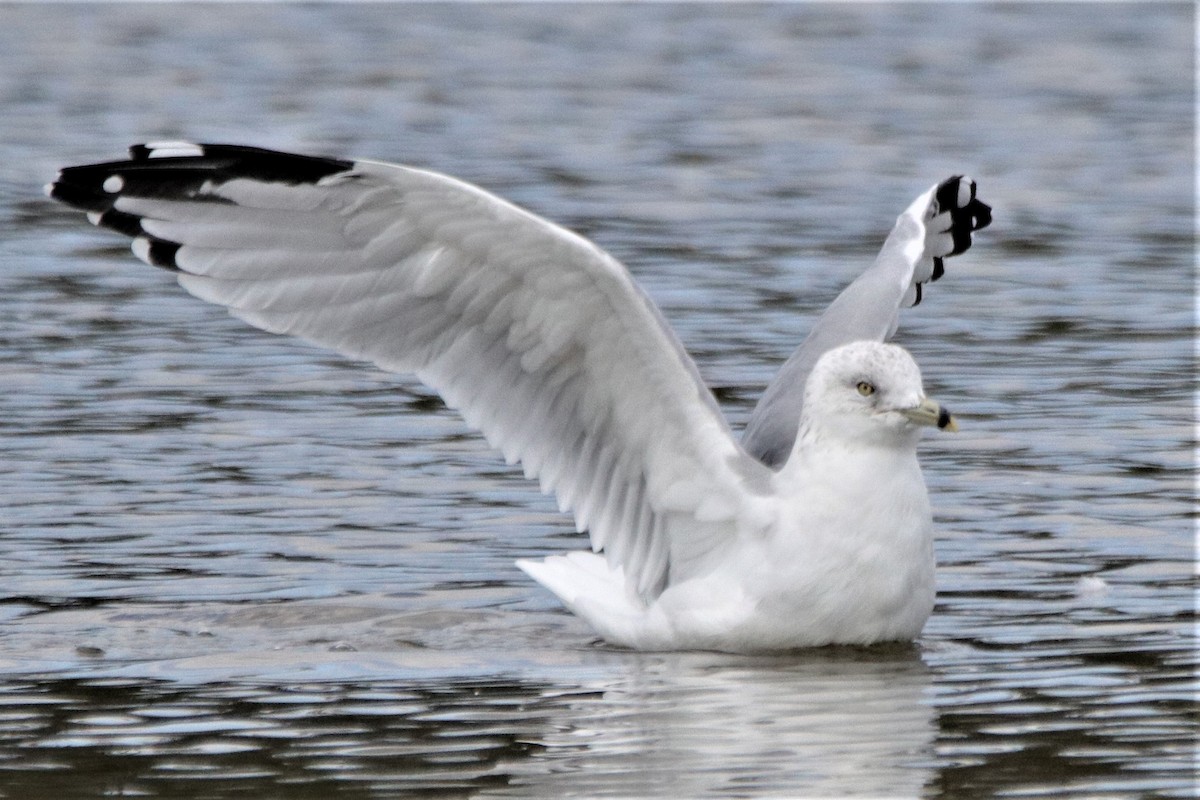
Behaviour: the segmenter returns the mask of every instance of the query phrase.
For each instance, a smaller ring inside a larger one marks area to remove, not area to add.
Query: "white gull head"
[[[895,345],[869,341],[860,341],[829,350],[818,360],[807,382],[800,428],[800,439],[828,439],[879,444],[890,442],[914,447],[923,426],[933,426],[946,430],[957,430],[956,423],[945,409],[925,396],[919,367],[908,352]]]

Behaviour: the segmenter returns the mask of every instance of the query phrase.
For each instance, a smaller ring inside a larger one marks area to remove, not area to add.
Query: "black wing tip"
[[[212,143],[196,143],[179,141],[136,144],[129,149],[131,162],[143,169],[186,167],[211,171],[210,178],[218,183],[235,177],[285,184],[315,183],[328,176],[353,169],[354,161],[323,156],[304,155],[254,146]]]
[[[48,197],[77,209],[90,212],[105,212],[112,206],[113,198],[100,190],[103,182],[90,179],[81,179],[77,168],[66,168],[57,175],[54,181],[46,186],[44,190]]]
[[[130,237],[144,235],[140,216],[120,211],[111,207],[102,212],[92,212],[88,217],[96,226],[105,228]]]
[[[989,205],[973,199],[966,210],[972,215],[972,225],[974,230],[980,230],[989,226],[992,221],[992,209]]]
[[[147,235],[142,226],[142,215],[118,209],[115,205],[122,196],[155,200],[224,203],[233,202],[214,190],[229,181],[241,179],[286,185],[315,184],[325,177],[353,170],[354,162],[341,159],[300,155],[244,145],[202,144],[170,141],[139,144],[129,147],[129,160],[64,167],[44,191],[50,198],[87,213],[92,223],[132,238],[134,254],[150,265],[178,271],[177,256],[182,244]]]
[[[291,185],[316,183],[328,176],[353,170],[354,161],[327,157],[300,155],[251,146],[181,142],[156,142],[135,145],[129,148],[129,159],[65,167],[45,190],[50,198],[85,211],[107,212],[119,196],[222,201],[218,196],[202,194],[202,187],[219,185],[238,178]]]
[[[952,237],[952,248],[950,252],[941,257],[934,258],[933,272],[930,281],[937,281],[944,273],[944,258],[960,254],[971,247],[973,233],[989,226],[992,221],[992,208],[976,198],[977,186],[974,180],[964,175],[954,175],[940,183],[936,189],[934,201],[938,210],[949,213],[951,218],[949,232]]]
[[[970,223],[972,230],[980,230],[990,225],[992,220],[991,207],[977,198],[977,183],[969,177],[961,174],[952,176],[939,184],[935,194],[935,201],[939,210],[949,211],[956,222],[961,219]]]
[[[139,236],[134,239],[132,247],[134,254],[141,260],[149,265],[176,272],[180,271],[176,259],[176,255],[182,246],[178,243],[147,236]]]

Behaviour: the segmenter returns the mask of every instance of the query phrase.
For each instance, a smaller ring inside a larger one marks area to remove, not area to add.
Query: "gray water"
[[[1195,797],[1193,406],[1193,21],[1191,5],[216,5],[0,5],[0,797],[844,797]],[[961,416],[961,434],[928,437],[921,449],[938,528],[939,602],[921,640],[910,646],[826,649],[767,658],[625,652],[602,644],[511,562],[583,546],[568,520],[420,385],[239,324],[132,259],[124,242],[40,196],[60,165],[119,157],[129,143],[181,137],[409,162],[472,180],[591,237],[629,265],[674,324],[736,426],[816,314],[871,258],[898,212],[934,181],[963,170],[977,178],[996,222],[903,319],[900,340],[922,363],[929,390]]]

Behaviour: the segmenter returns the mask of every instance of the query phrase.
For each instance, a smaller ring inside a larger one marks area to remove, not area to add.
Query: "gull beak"
[[[917,406],[900,410],[900,413],[918,425],[933,426],[945,431],[957,432],[958,428],[957,422],[948,411],[932,399],[924,398]]]

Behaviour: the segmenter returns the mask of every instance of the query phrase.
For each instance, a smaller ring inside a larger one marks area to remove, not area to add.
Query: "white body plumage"
[[[739,652],[774,650],[824,644],[859,644],[916,638],[933,609],[935,590],[931,508],[915,452],[921,425],[953,424],[923,395],[918,368],[906,352],[892,345],[861,341],[829,352],[818,361],[811,378],[799,435],[785,467],[771,476],[768,491],[746,498],[741,513],[727,521],[721,545],[708,554],[694,576],[670,582],[662,594],[648,602],[599,555],[581,552],[518,564],[612,642],[639,649],[699,648]],[[870,384],[871,395],[859,396],[858,385]]]

